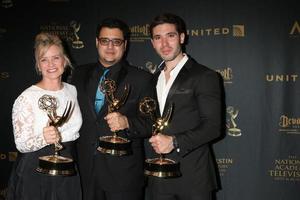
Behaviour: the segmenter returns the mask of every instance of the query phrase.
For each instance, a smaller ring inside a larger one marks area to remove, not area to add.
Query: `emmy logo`
[[[12,0],[2,0],[1,2],[1,6],[4,8],[10,8],[14,5],[13,4]]]
[[[80,39],[77,33],[79,32],[81,26],[79,22],[78,24],[76,21],[71,21],[70,24],[71,28],[72,26],[74,36],[75,38],[76,39],[72,41],[72,47],[75,49],[80,49],[84,47],[84,45],[82,41]]]
[[[54,155],[51,155],[39,157],[39,165],[36,171],[40,173],[55,176],[64,175],[62,176],[67,176],[75,174],[75,168],[73,159],[65,157],[59,155],[59,151],[63,149],[63,145],[59,142],[54,144]],[[62,115],[63,116],[58,116],[56,111],[58,107],[56,98],[52,96],[48,95],[44,95],[39,99],[38,104],[39,108],[47,113],[47,115],[50,121],[49,125],[57,128],[63,126],[69,119],[73,111],[74,107],[72,106],[72,102],[67,102],[67,104]]]
[[[0,81],[3,80],[8,79],[10,76],[8,72],[0,72]]]
[[[153,74],[157,72],[162,70],[165,66],[165,64],[164,66],[165,61],[163,61],[158,65],[153,64],[152,62],[148,61],[145,65],[146,69],[151,73]]]
[[[6,195],[7,197],[8,188],[7,187],[5,188],[1,188],[0,191],[0,199],[2,199],[0,200],[5,199]]]
[[[238,127],[237,129],[237,125],[235,121],[236,117],[238,116],[239,110],[235,110],[234,107],[230,106],[226,110],[229,115],[229,118],[231,118],[227,120],[227,124],[226,124],[228,131],[228,135],[236,137],[239,136],[241,136],[241,131]]]
[[[8,152],[8,159],[11,163],[12,162],[16,161],[18,154],[17,152]]]
[[[131,141],[128,139],[121,137],[117,135],[117,132],[113,132],[113,136],[101,136],[99,139],[99,147],[96,149],[102,153],[107,154],[109,154],[115,156],[119,156],[128,155],[132,153],[131,145]],[[105,95],[106,99],[108,103],[108,113],[114,112],[120,109],[121,106],[126,102],[129,92],[129,87],[127,84],[125,85],[123,95],[119,98],[116,97],[115,93],[117,88],[116,85],[115,81],[109,79],[105,79],[100,85],[100,89]]]
[[[179,168],[179,163],[171,159],[165,158],[163,153],[158,158],[154,158],[146,159],[145,164],[145,172],[144,170],[145,175],[158,177],[161,178],[166,178],[177,177],[181,176],[180,167]],[[171,104],[167,111],[165,115],[159,118],[155,115],[156,105],[156,101],[153,99],[149,97],[144,97],[146,98],[143,98],[139,105],[139,111],[145,115],[149,115],[152,121],[154,122],[152,126],[152,135],[162,134],[163,130],[168,126],[172,113],[173,109],[173,104]]]
[[[154,74],[155,70],[156,72],[157,66],[152,63],[153,62],[148,61],[147,63],[146,61],[145,67],[146,65],[146,69],[151,73]]]

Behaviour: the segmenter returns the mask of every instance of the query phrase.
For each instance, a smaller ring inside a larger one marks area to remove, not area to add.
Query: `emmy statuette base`
[[[109,154],[115,156],[123,156],[132,154],[131,143],[131,141],[125,138],[124,138],[117,136],[101,136],[103,137],[99,137],[99,147],[96,149],[100,152],[105,154]]]
[[[39,157],[39,165],[36,170],[37,172],[48,175],[53,176],[71,176],[75,174],[76,172],[74,163],[73,159],[56,155],[52,155],[48,156],[45,156]]]
[[[145,175],[158,177],[161,178],[173,178],[181,176],[180,168],[178,163],[170,159],[164,158],[156,158],[152,159],[147,159],[145,162],[145,169],[144,171]]]

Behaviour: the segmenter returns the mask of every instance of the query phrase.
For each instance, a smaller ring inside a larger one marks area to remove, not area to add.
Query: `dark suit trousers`
[[[141,189],[139,189],[131,191],[105,191],[98,182],[97,178],[98,177],[94,176],[93,190],[89,195],[88,200],[143,200],[144,198],[144,191]]]
[[[98,187],[94,189],[96,190],[95,191],[93,200],[143,200],[144,198],[144,196],[143,191],[139,190],[133,191],[120,191],[122,192],[116,191],[113,192],[109,191],[105,191]]]
[[[158,194],[154,192],[153,191],[150,195],[150,196],[149,200],[212,200],[212,193],[210,192],[202,192],[198,194],[164,194]]]
[[[102,179],[104,178],[98,176],[98,173],[94,172],[92,183],[92,185],[90,188],[89,196],[86,198],[89,200],[144,200],[144,189],[142,188],[138,188],[133,190],[125,191],[111,191],[106,190],[102,187],[101,182],[106,181]],[[93,170],[97,170],[98,169],[97,164],[94,164]]]

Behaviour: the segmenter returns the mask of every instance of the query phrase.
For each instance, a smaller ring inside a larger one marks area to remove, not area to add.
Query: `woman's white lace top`
[[[58,129],[61,135],[61,142],[65,142],[72,141],[76,140],[79,136],[79,130],[82,124],[82,118],[80,110],[77,99],[77,91],[75,87],[67,83],[63,83],[63,88],[57,91],[53,91],[45,90],[37,86],[33,85],[25,90],[15,101],[13,106],[12,115],[12,119],[14,136],[16,147],[19,151],[23,153],[36,151],[48,145],[45,141],[43,134],[43,128],[47,126],[49,122],[49,119],[47,115],[47,112],[39,108],[38,100],[44,95],[49,95],[55,97],[58,105],[56,111],[58,116],[62,115],[66,107],[68,101],[72,101],[72,104],[76,104],[72,113],[72,114],[67,122],[60,127]]]

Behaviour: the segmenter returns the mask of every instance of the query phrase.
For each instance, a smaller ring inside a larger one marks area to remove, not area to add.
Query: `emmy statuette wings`
[[[180,168],[179,163],[171,159],[165,158],[163,153],[158,158],[154,158],[146,159],[145,164],[145,168],[144,173],[149,176],[153,176],[161,178],[172,178],[181,176]],[[165,115],[165,116],[159,118],[155,116],[156,105],[156,101],[150,97],[146,97],[140,102],[139,107],[140,112],[146,115],[150,115],[151,118],[154,122],[152,132],[153,135],[157,135],[159,133],[163,134],[163,130],[167,127],[171,118],[174,106],[175,105],[171,104],[170,105]]]
[[[132,153],[131,145],[131,141],[129,139],[121,137],[117,135],[117,132],[113,132],[113,135],[108,135],[99,137],[99,145],[97,149],[98,151],[102,153],[107,154],[114,156],[121,156],[128,155]],[[114,81],[110,79],[105,79],[100,86],[100,90],[105,94],[106,99],[108,103],[108,113],[114,112],[120,109],[121,106],[125,104],[126,101],[129,94],[129,85],[126,84],[124,88],[123,95],[119,98],[116,97],[115,93],[117,88],[116,85],[115,81]]]
[[[70,176],[75,174],[75,167],[73,159],[65,157],[59,155],[59,151],[63,149],[63,145],[59,142],[54,143],[54,155],[43,156],[39,157],[39,165],[36,170],[37,172],[48,175],[55,176]],[[40,109],[46,112],[48,117],[50,121],[49,125],[57,128],[63,126],[69,119],[72,114],[74,107],[71,101],[67,103],[62,116],[58,116],[56,112],[57,108],[57,101],[55,97],[48,95],[44,95],[39,99],[38,104]]]

